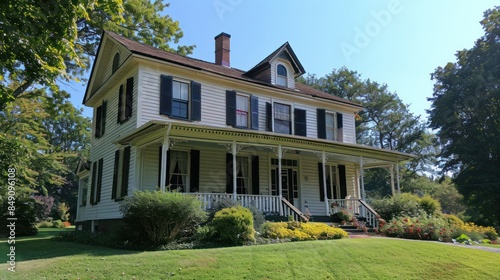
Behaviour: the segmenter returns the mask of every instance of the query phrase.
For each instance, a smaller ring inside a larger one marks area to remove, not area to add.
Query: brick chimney
[[[230,41],[231,35],[230,35],[223,32],[215,37],[214,36],[215,44],[215,64],[230,67]]]

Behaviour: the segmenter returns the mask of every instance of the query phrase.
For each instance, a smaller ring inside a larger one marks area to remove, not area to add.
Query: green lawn
[[[35,238],[22,238],[17,241],[16,246],[17,267],[15,273],[8,272],[6,262],[7,243],[3,241],[0,248],[2,249],[1,279],[162,279],[168,278],[181,279],[500,279],[500,253],[491,252],[430,242],[379,238],[300,242],[242,247],[175,251],[143,252],[116,250],[102,247],[52,241],[48,239],[54,231],[44,230]]]

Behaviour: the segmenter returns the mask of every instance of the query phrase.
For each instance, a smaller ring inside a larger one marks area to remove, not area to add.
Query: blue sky
[[[366,1],[337,1],[321,0],[309,1],[287,0],[205,0],[172,0],[165,12],[179,22],[184,34],[180,44],[197,46],[191,57],[214,62],[214,37],[223,31],[231,35],[231,66],[243,70],[248,70],[285,42],[289,42],[308,74],[315,74],[320,78],[333,70],[344,66],[361,74],[362,78],[387,84],[392,92],[396,92],[403,102],[410,105],[410,110],[426,119],[425,110],[430,108],[430,103],[425,100],[432,95],[433,82],[429,77],[435,68],[455,61],[455,51],[471,48],[475,40],[484,34],[479,22],[485,10],[500,5],[499,1],[415,1],[394,0]],[[69,89],[72,93],[72,103],[81,108],[85,85],[73,83]],[[86,107],[85,115],[90,116],[92,111]]]

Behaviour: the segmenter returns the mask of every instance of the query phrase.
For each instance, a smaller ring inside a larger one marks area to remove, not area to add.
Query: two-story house
[[[244,205],[254,205],[267,215],[280,216],[307,212],[316,217],[326,217],[331,213],[330,205],[335,201],[357,213],[363,206],[363,170],[370,167],[395,166],[399,162],[409,159],[411,155],[356,144],[355,125],[355,114],[363,109],[360,105],[295,82],[305,71],[289,43],[285,43],[249,70],[243,71],[230,67],[230,35],[223,33],[215,37],[215,64],[167,52],[128,39],[111,32],[104,32],[82,104],[94,108],[93,131],[89,164],[82,163],[78,169],[80,181],[77,223],[79,229],[102,230],[113,221],[120,220],[119,201],[139,190],[174,190],[198,196],[203,202],[203,207],[208,209],[214,201],[226,196],[239,201]]]

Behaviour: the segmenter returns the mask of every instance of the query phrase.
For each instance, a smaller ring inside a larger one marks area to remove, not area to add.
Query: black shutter
[[[114,168],[113,175],[113,179],[112,192],[111,199],[115,199],[116,197],[118,179],[120,155],[120,150],[116,150],[118,151],[115,151]]]
[[[324,185],[323,176],[324,178],[323,169],[323,165],[320,161],[320,163],[318,163],[319,184],[320,190],[320,201],[324,201],[324,194],[325,196],[324,189]]]
[[[337,141],[342,142],[343,142],[343,115],[341,113],[337,113]]]
[[[226,156],[226,193],[230,194],[233,193],[233,157],[231,153],[227,153]]]
[[[194,121],[201,121],[201,84],[193,81],[191,81],[191,120]]]
[[[133,104],[133,94],[134,82],[134,78],[132,77],[128,79],[127,78],[126,91],[126,99],[125,114],[125,118],[128,119],[132,116]]]
[[[173,80],[172,76],[161,75],[160,80],[161,84],[160,85],[160,111],[159,113],[164,115],[171,116],[172,108],[172,104]]]
[[[326,139],[326,114],[324,109],[317,109],[317,130],[318,138],[321,139]]]
[[[121,123],[122,121],[122,108],[123,102],[122,98],[123,92],[123,85],[120,85],[119,89],[118,98],[118,108],[117,113],[118,111],[117,118],[117,123]]]
[[[199,179],[200,159],[200,151],[198,150],[191,150],[190,167],[190,192],[199,192]]]
[[[251,163],[252,165],[252,194],[257,195],[259,195],[259,156],[253,156],[252,159]]]
[[[266,131],[273,131],[272,128],[272,104],[268,102],[266,104]]]
[[[250,100],[251,118],[251,128],[255,130],[258,130],[259,128],[259,110],[258,105],[259,105],[257,96],[251,96]]]
[[[100,136],[104,135],[105,131],[106,121],[107,101],[103,101],[102,106],[102,114],[101,123],[102,123],[101,127]]]
[[[129,172],[130,168],[130,163],[131,147],[127,146],[124,150],[123,166],[122,179],[121,197],[124,197],[128,195]]]
[[[92,206],[95,202],[95,191],[96,187],[97,171],[97,164],[98,163],[94,162],[92,164],[92,170],[91,187],[90,199],[90,203]]]
[[[295,109],[294,112],[295,131],[295,135],[303,136],[307,136],[307,131],[306,114],[306,110],[300,109]]]
[[[338,165],[339,178],[340,190],[341,199],[345,199],[347,195],[347,191],[346,176],[346,170],[345,165]]]
[[[235,127],[236,125],[236,92],[227,90],[226,93],[226,124]]]
[[[101,132],[102,114],[102,105],[96,108],[96,115],[95,128],[95,132],[94,136],[95,138],[99,138],[101,136]]]
[[[95,203],[100,202],[102,186],[103,167],[103,159],[101,158],[98,162],[98,174],[97,183],[96,198]]]

